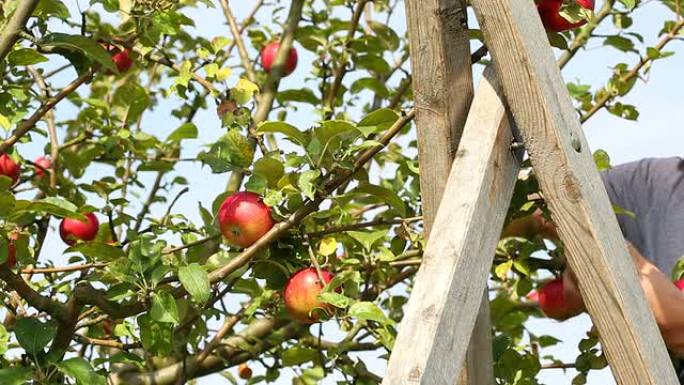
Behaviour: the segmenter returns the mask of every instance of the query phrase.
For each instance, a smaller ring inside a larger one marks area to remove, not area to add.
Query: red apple
[[[250,246],[258,240],[274,226],[274,222],[271,216],[271,209],[264,202],[260,195],[250,192],[240,192],[227,197],[222,204],[218,213],[218,220],[222,234],[229,243],[242,247],[246,247]]]
[[[557,278],[547,283],[539,290],[538,297],[539,305],[544,314],[551,318],[559,320],[564,320],[579,314],[583,311],[583,306],[580,298],[566,295],[566,291],[564,287],[564,283],[562,278]]]
[[[38,158],[33,162],[37,165],[35,168],[35,173],[36,177],[41,178],[45,176],[45,172],[44,169],[49,170],[50,169],[52,164],[50,159],[46,157],[42,156]]]
[[[243,363],[239,365],[238,372],[239,377],[243,379],[248,380],[252,377],[252,371],[250,367],[245,363]]]
[[[680,290],[684,292],[684,279],[681,279],[675,282],[675,286],[680,289]]]
[[[77,219],[66,218],[61,222],[59,230],[62,240],[69,245],[73,245],[78,241],[90,241],[96,238],[99,227],[99,222],[96,216],[92,213],[86,213],[86,221],[81,221]]]
[[[326,270],[322,270],[321,274],[325,282],[321,283],[315,268],[308,268],[299,271],[290,277],[286,284],[284,292],[284,297],[285,305],[292,318],[300,322],[307,323],[313,323],[318,322],[322,313],[326,313],[332,310],[332,306],[323,302],[319,301],[318,296],[326,284],[331,281],[334,275]]]
[[[270,43],[263,48],[260,53],[262,65],[264,69],[269,74],[273,65],[276,59],[277,53],[280,47],[280,42],[276,41],[271,43]],[[289,50],[289,55],[285,64],[282,71],[282,76],[287,76],[291,74],[295,69],[297,65],[298,59],[298,55],[296,50],[294,47]]]
[[[115,64],[120,73],[123,73],[129,70],[133,66],[133,61],[131,57],[131,53],[130,49],[126,48],[122,51],[115,47],[112,51],[112,60]]]
[[[12,183],[16,183],[19,178],[20,174],[20,168],[18,164],[7,154],[2,154],[0,157],[0,175],[6,176],[12,179]]]
[[[584,25],[588,21],[584,20],[574,23],[566,19],[560,14],[564,0],[537,0],[537,7],[545,28],[550,31],[561,32],[580,27]],[[594,10],[595,0],[570,0],[575,2],[581,7],[588,10]]]

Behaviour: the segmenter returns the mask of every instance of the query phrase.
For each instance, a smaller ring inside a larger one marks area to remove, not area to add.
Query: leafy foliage
[[[381,380],[367,366],[365,351],[385,359],[391,351],[425,243],[422,231],[416,133],[411,123],[412,94],[404,22],[397,16],[400,0],[258,2],[255,19],[243,21],[239,43],[227,28],[216,36],[204,36],[201,13],[221,15],[222,1],[92,0],[81,16],[63,0],[41,0],[2,66],[4,80],[0,85],[0,135],[10,157],[23,167],[19,182],[0,175],[0,276],[4,326],[0,325],[0,376],[2,384],[125,384],[151,374],[159,385],[176,383],[175,368],[182,367],[185,381],[204,373],[221,372],[229,382],[236,383],[228,369],[248,360],[258,373],[248,383],[269,383],[291,377],[294,384],[315,384],[334,377],[338,384],[376,384]],[[540,371],[561,363],[542,351],[561,342],[555,336],[537,335],[525,325],[530,319],[544,316],[525,296],[564,266],[562,247],[536,238],[507,238],[500,241],[490,279],[495,369],[498,384],[537,384]],[[607,2],[583,29],[549,36],[551,44],[562,49],[559,65],[564,66],[589,44],[622,53],[601,87],[577,80],[567,85],[584,122],[603,109],[619,118],[637,120],[640,112],[625,99],[657,61],[673,55],[664,46],[681,35],[682,21],[673,13],[663,24],[659,44],[651,46],[631,28],[642,1]],[[278,224],[266,244],[244,250],[221,242],[217,210],[226,197],[240,189],[260,193]],[[330,319],[319,328],[292,321],[283,306],[283,289],[289,276],[314,262],[336,275],[317,297],[333,308]],[[292,79],[277,79],[254,64],[260,49],[273,40],[291,38],[302,59]],[[59,250],[55,224],[63,218],[83,219],[87,212],[96,212],[101,224],[96,238]],[[538,209],[547,212],[533,176],[518,182],[508,219],[523,217]],[[590,372],[606,365],[596,334],[590,331],[579,347],[574,384],[583,384]],[[31,162],[36,151],[53,157],[49,172],[41,178]],[[34,115],[37,123],[14,142],[9,133]],[[122,72],[112,53],[127,51],[135,64]],[[7,0],[3,6],[3,29],[20,0]],[[609,154],[599,150],[594,156],[599,170],[610,168]],[[682,8],[674,1],[662,0],[674,13]],[[367,15],[353,24],[351,14],[356,10]],[[17,266],[9,266],[10,247],[16,255]],[[473,46],[482,34],[472,30]]]

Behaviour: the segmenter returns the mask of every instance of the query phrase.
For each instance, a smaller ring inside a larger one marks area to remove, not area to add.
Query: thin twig
[[[0,33],[0,62],[4,61],[5,58],[19,38],[33,12],[41,0],[22,0],[17,3],[16,8],[10,19]]]

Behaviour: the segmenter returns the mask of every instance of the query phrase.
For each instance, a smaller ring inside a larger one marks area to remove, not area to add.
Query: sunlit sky
[[[641,82],[624,101],[637,105],[641,114],[638,122],[629,122],[612,116],[604,111],[598,114],[584,126],[592,150],[604,148],[616,164],[647,157],[678,156],[682,154],[684,111],[684,101],[681,95],[684,84],[682,73],[684,66],[684,44],[675,41],[669,48],[679,54],[656,63],[646,82]],[[638,57],[631,55],[625,55],[611,48],[603,48],[600,39],[589,43],[588,52],[583,52],[564,70],[564,77],[568,80],[580,79],[585,83],[597,86],[602,85],[611,73],[610,67],[620,60],[634,64]],[[206,168],[194,163],[181,163],[177,171],[188,178],[192,191],[180,199],[175,209],[193,219],[198,220],[197,201],[209,208],[214,197],[225,189],[226,177],[211,176]],[[559,325],[556,321],[534,320],[527,325],[538,334],[552,334],[563,340],[564,344],[548,351],[565,362],[573,362],[577,354],[576,345],[589,328],[590,323],[587,316],[581,316]],[[635,14],[634,30],[642,34],[648,43],[653,43],[669,11],[656,1],[652,1]],[[190,32],[210,38],[217,36],[231,36],[219,8],[209,9],[201,7],[189,14],[197,25]],[[209,143],[222,133],[214,111],[210,110],[199,113],[195,121],[201,133],[198,139],[185,142],[184,155],[195,154],[204,144]],[[158,106],[154,112],[146,113],[143,123],[144,130],[155,128],[169,132],[179,125],[168,113],[181,102],[178,98],[175,103]],[[283,81],[281,89],[298,88],[309,74],[312,55],[300,48],[300,66],[294,74]],[[572,376],[559,370],[544,370],[539,378],[540,382],[552,385],[570,384]],[[289,113],[288,122],[301,127],[308,127],[317,118],[305,109]],[[45,250],[52,251],[49,257],[57,261],[63,260],[59,253],[64,247],[55,232],[49,234]],[[386,362],[378,357],[382,352],[363,355],[372,371],[382,376]],[[592,372],[589,378],[589,385],[610,385],[614,382],[608,370],[598,373]],[[19,147],[21,155],[32,160],[41,153],[44,142]],[[252,0],[230,2],[237,18],[242,19],[252,7]],[[400,33],[405,31],[404,13],[400,6],[390,24]],[[200,380],[200,384],[219,384],[224,382],[217,375]],[[74,108],[60,108],[57,119],[73,116]],[[72,70],[65,72],[56,82],[66,83],[75,76]],[[83,178],[86,182],[100,174],[112,171],[100,168]],[[77,0],[65,0],[74,14],[78,11]],[[271,18],[269,13],[260,15],[259,20],[267,24]],[[153,207],[152,214],[161,215],[165,207]],[[288,384],[292,381],[285,375],[276,384]],[[80,0],[81,9],[85,9],[90,1]],[[334,379],[327,379],[322,384],[335,384]],[[66,30],[65,26],[54,26]],[[149,181],[154,177],[150,172]]]

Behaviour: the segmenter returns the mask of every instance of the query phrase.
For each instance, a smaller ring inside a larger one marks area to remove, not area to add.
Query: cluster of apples
[[[219,223],[221,233],[228,242],[239,247],[248,247],[252,245],[265,235],[276,224],[272,218],[270,207],[264,203],[262,197],[252,192],[239,192],[227,197],[220,207],[217,218]],[[308,268],[297,271],[288,279],[284,291],[284,300],[286,308],[293,319],[303,323],[314,323],[319,321],[321,316],[332,310],[330,305],[325,304],[318,300],[318,296],[326,284],[332,280],[333,274],[323,268],[320,272],[324,282],[319,277],[315,268]]]
[[[574,23],[568,20],[561,14],[564,4],[570,2],[574,2],[582,8],[588,10],[593,10],[595,5],[595,0],[537,0],[536,5],[544,26],[547,30],[555,32],[561,32],[578,28],[586,24],[587,20],[583,20]]]
[[[21,173],[21,168],[19,164],[7,154],[2,154],[0,157],[0,175],[8,177],[11,179],[13,184],[17,182]],[[49,158],[41,156],[33,162],[36,166],[34,167],[35,177],[41,178],[45,176],[44,170],[49,169],[52,164]]]

